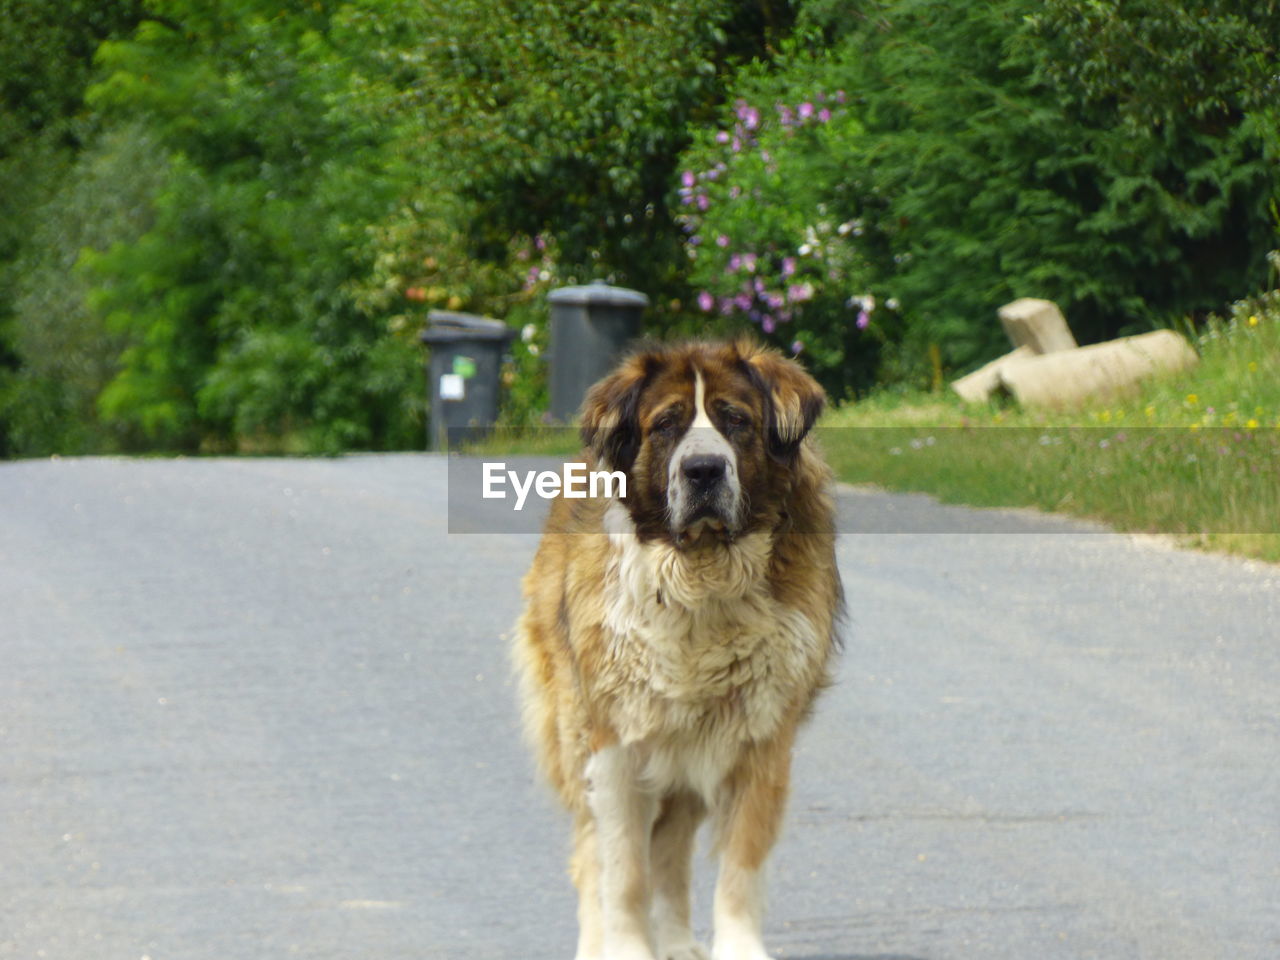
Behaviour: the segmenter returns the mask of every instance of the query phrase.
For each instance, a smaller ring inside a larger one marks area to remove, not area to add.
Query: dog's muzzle
[[[693,429],[675,450],[669,475],[669,509],[672,531],[679,545],[689,545],[710,534],[722,541],[732,539],[740,524],[741,496],[733,450],[723,436],[713,429]]]

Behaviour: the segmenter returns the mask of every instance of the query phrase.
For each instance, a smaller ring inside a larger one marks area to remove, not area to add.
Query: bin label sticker
[[[442,400],[459,401],[465,398],[465,378],[457,373],[447,373],[440,376],[438,395]]]
[[[453,356],[452,365],[452,373],[464,379],[470,379],[476,376],[477,370],[476,362],[473,358],[461,355]]]

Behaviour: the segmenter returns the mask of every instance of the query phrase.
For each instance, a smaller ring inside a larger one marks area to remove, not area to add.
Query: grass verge
[[[1026,411],[998,405],[976,406],[935,394],[882,396],[838,409],[825,419],[824,447],[841,480],[929,493],[946,502],[985,506],[1032,507],[1100,520],[1120,530],[1175,534],[1184,544],[1280,563],[1280,291],[1235,304],[1229,318],[1211,320],[1198,340],[1202,363],[1181,378],[1148,383],[1130,398],[1067,412]]]

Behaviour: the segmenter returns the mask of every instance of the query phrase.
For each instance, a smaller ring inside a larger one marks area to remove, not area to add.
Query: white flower
[[[523,342],[530,343],[536,335],[537,330],[535,325],[531,323],[524,325],[521,331],[521,338]]]
[[[809,243],[805,243],[798,248],[797,253],[801,256],[809,256],[813,251],[813,246]]]

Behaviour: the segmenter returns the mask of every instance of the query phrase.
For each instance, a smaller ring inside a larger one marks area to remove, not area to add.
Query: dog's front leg
[[[651,895],[650,864],[650,835],[657,812],[657,803],[654,794],[643,787],[634,756],[626,747],[616,744],[597,751],[588,761],[589,805],[595,821],[600,870],[600,891],[605,960],[650,960],[654,958],[649,918]]]
[[[714,960],[769,960],[762,941],[764,898],[763,865],[779,833],[789,788],[791,736],[783,735],[773,741],[752,746],[725,782],[719,805],[720,868],[715,892],[714,911]]]

